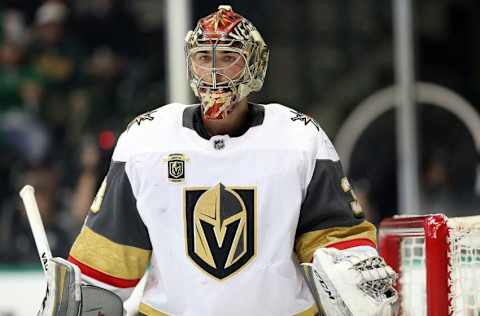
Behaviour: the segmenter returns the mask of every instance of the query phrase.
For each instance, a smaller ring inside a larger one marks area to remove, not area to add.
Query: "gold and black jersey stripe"
[[[344,249],[352,246],[365,245],[375,246],[376,238],[376,228],[366,220],[354,193],[343,172],[340,161],[316,159],[312,178],[308,186],[306,196],[302,204],[299,221],[296,234],[295,249],[300,262],[308,262],[312,260],[313,253],[317,248],[331,246]]]
[[[70,260],[80,266],[83,273],[97,280],[119,287],[128,287],[135,286],[144,273],[149,263],[152,247],[147,229],[139,215],[131,185],[125,170],[125,163],[112,161],[108,174],[87,217],[86,221],[70,252]]]

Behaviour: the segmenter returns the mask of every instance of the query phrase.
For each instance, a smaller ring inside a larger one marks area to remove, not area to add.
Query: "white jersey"
[[[338,157],[329,139],[314,120],[280,104],[250,105],[250,127],[240,136],[217,135],[209,139],[199,131],[199,106],[171,104],[137,117],[121,136],[113,155],[111,168],[93,204],[85,225],[71,251],[70,260],[78,265],[90,281],[121,293],[129,292],[150,265],[149,274],[139,311],[145,315],[180,315],[184,316],[231,315],[314,315],[317,310],[299,267],[298,261],[308,261],[316,247],[335,245],[343,247],[374,243],[374,229],[364,219],[349,183],[343,176]]]

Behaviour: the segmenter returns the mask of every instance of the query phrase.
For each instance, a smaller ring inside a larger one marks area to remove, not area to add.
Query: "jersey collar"
[[[201,106],[197,104],[185,108],[183,114],[182,123],[184,127],[194,130],[201,137],[208,140],[212,137],[208,133],[203,123],[201,116]],[[256,126],[262,125],[264,120],[265,112],[264,106],[259,104],[249,103],[248,106],[249,110],[248,114],[248,118],[245,125],[243,127],[231,134],[228,135],[231,137],[237,137],[241,136],[250,128]]]

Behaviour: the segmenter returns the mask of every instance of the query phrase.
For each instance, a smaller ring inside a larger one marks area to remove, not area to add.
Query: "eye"
[[[206,54],[200,54],[198,55],[197,55],[195,59],[199,62],[203,63],[207,63],[211,61],[211,59],[212,59],[210,55]]]
[[[238,56],[236,55],[230,54],[226,54],[224,55],[223,55],[222,59],[224,62],[231,63],[235,62]]]

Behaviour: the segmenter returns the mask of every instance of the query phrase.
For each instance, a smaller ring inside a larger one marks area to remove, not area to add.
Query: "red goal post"
[[[379,231],[379,241],[380,253],[389,265],[393,267],[399,274],[397,285],[400,295],[401,305],[400,315],[427,316],[444,316],[453,315],[476,316],[480,315],[480,292],[478,288],[480,284],[480,216],[449,218],[442,214],[434,214],[418,216],[399,216],[382,221]]]

